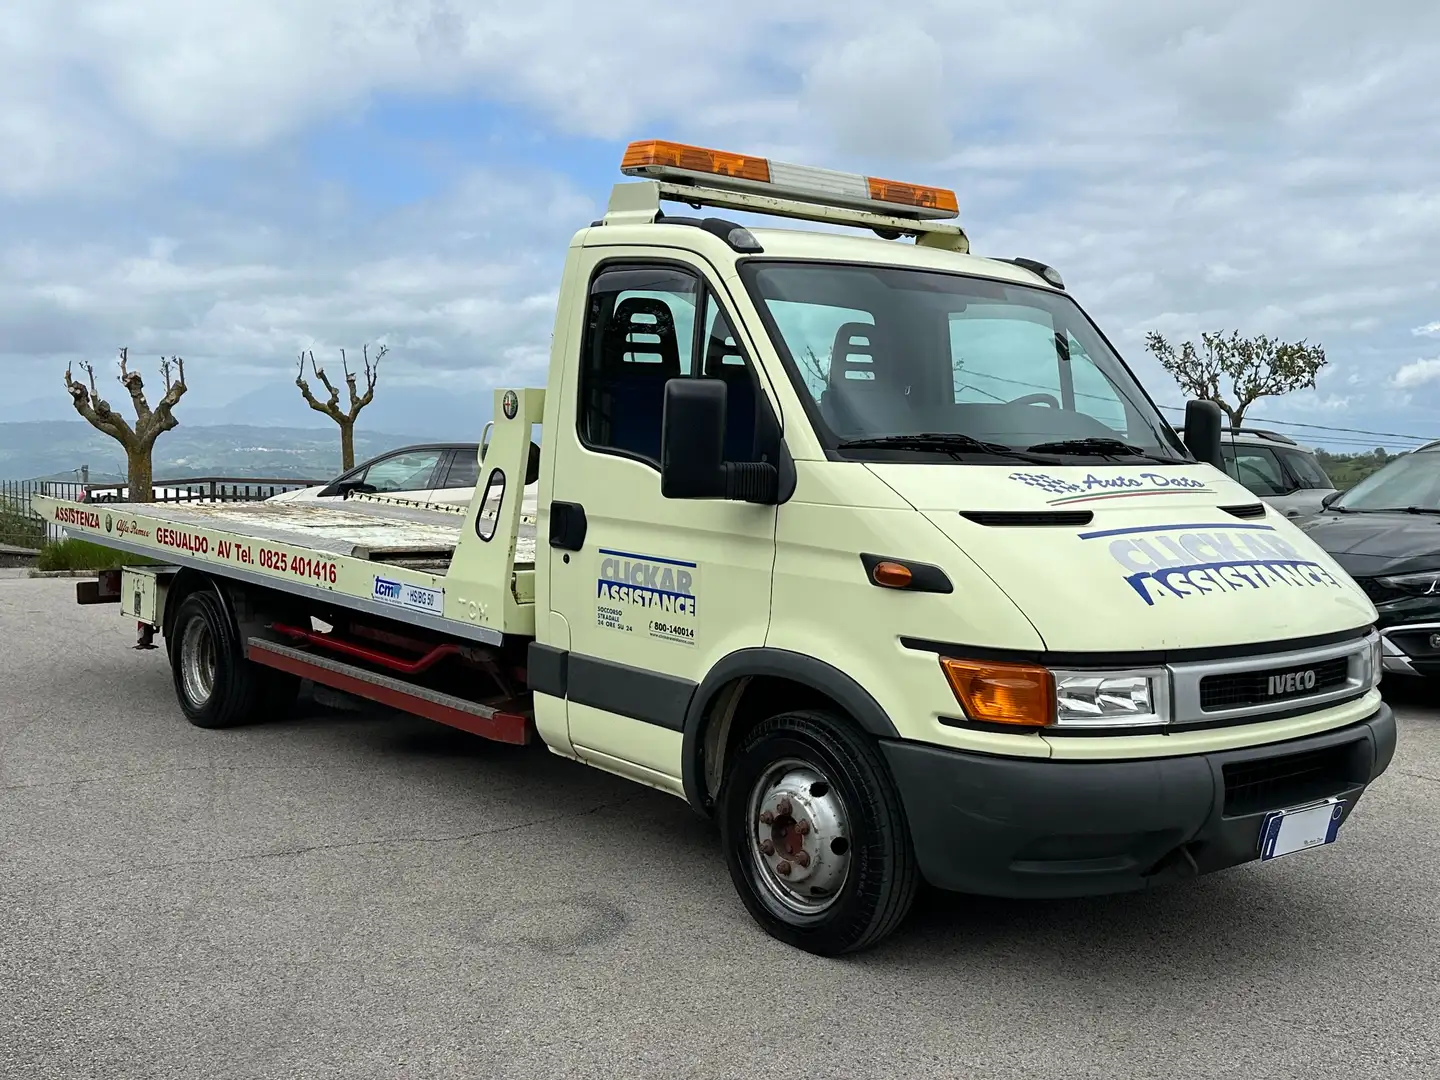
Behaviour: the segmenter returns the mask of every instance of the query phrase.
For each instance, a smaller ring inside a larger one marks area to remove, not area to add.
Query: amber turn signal
[[[876,564],[872,572],[872,579],[875,584],[889,588],[904,589],[911,585],[913,578],[911,570],[901,563],[887,561]]]
[[[1028,728],[1043,728],[1053,723],[1055,715],[1055,688],[1053,675],[1041,666],[941,657],[940,663],[956,697],[969,720]]]

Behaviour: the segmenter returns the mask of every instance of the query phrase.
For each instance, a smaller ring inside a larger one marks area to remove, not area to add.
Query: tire
[[[169,641],[173,683],[181,709],[192,725],[208,729],[228,728],[258,720],[276,718],[293,707],[300,681],[286,673],[272,672],[246,660],[237,628],[218,596],[206,589],[187,596],[178,609]]]
[[[732,880],[750,914],[773,938],[812,954],[836,956],[872,947],[897,928],[911,909],[920,879],[900,796],[873,741],[839,716],[818,710],[780,714],[761,723],[745,737],[725,776],[720,795],[720,831]]]

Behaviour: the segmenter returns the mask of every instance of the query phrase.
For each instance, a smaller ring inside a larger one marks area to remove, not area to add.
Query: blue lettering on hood
[[[1270,525],[1181,524],[1108,530],[1079,534],[1082,541],[1106,541],[1110,555],[1126,572],[1125,581],[1150,607],[1165,597],[1178,599],[1239,591],[1298,588],[1341,588],[1341,583],[1326,567],[1302,554]]]

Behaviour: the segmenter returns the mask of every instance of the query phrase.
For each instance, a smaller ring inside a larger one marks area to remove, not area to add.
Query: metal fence
[[[28,480],[24,481],[0,481],[0,548],[37,549],[48,540],[60,538],[60,529],[31,511],[30,500],[36,495],[77,502],[97,504],[124,502],[128,496],[128,486],[124,484],[87,484],[78,482]],[[161,503],[204,503],[261,501],[286,491],[313,486],[326,482],[290,478],[196,477],[171,480],[157,480],[154,484],[154,501]]]

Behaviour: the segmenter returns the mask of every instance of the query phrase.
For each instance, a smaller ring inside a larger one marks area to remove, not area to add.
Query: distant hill
[[[376,431],[407,431],[420,433],[425,441],[477,441],[493,410],[493,394],[468,390],[462,393],[443,387],[382,383],[373,402],[361,413],[361,428]],[[241,425],[270,428],[336,430],[332,421],[307,407],[292,382],[278,381],[262,384],[222,406],[201,406],[188,396],[175,411],[183,427]],[[0,400],[0,423],[76,420],[76,414],[62,386],[54,394],[18,402]],[[120,393],[110,395],[111,404],[129,414],[129,402]]]
[[[235,424],[200,426],[185,424],[159,438],[154,465],[156,479],[211,475],[248,476],[268,478],[329,479],[340,471],[338,430],[332,422],[328,427],[281,427]],[[126,464],[117,444],[81,420],[0,423],[0,479],[71,478],[83,466],[89,466],[92,482],[102,482],[105,476],[124,475]],[[356,432],[357,461],[399,446],[426,441],[445,441],[430,434],[408,435],[387,433],[363,427]],[[471,438],[478,441],[479,427]]]

